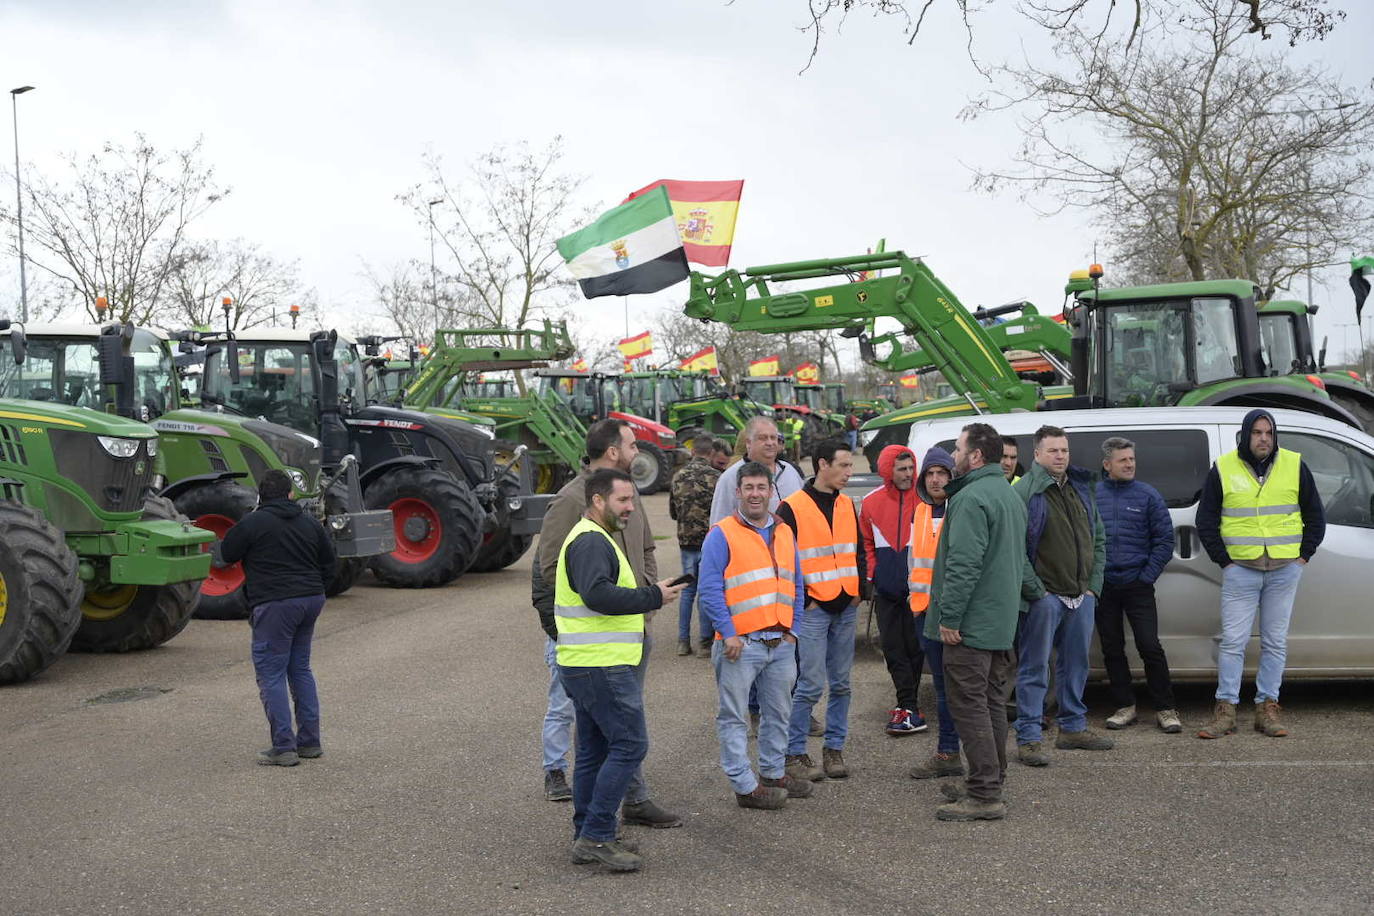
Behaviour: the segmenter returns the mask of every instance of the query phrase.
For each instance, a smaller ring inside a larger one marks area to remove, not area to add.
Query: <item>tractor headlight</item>
[[[309,491],[308,481],[302,472],[293,468],[287,468],[286,473],[291,481],[294,488],[298,491],[304,493]]]
[[[146,440],[147,455],[151,458],[157,458],[159,441],[156,437]]]
[[[123,459],[132,458],[137,453],[141,440],[117,437],[103,436],[98,436],[97,439],[106,452],[113,457]]]
[[[335,515],[329,517],[329,523],[331,528],[337,532],[341,532],[348,528],[350,524],[350,518],[346,515]]]

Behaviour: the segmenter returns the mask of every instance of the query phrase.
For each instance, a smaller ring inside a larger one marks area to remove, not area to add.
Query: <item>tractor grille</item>
[[[141,511],[155,472],[154,462],[147,454],[145,445],[141,445],[133,457],[126,459],[115,458],[108,454],[92,434],[68,430],[51,430],[49,434],[58,472],[85,491],[100,510],[107,512],[132,512]]]
[[[230,470],[229,466],[222,453],[217,442],[211,438],[199,438],[199,443],[207,458],[211,471],[218,472],[226,472]]]
[[[21,466],[28,464],[18,427],[6,425],[0,425],[0,461],[9,464]]]

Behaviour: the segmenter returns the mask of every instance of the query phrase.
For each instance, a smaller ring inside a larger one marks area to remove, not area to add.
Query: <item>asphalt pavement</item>
[[[164,648],[125,656],[69,655],[34,682],[0,690],[0,909],[6,913],[827,913],[1368,912],[1374,847],[1374,770],[1369,735],[1374,698],[1370,682],[1298,683],[1284,690],[1290,738],[1269,739],[1252,732],[1245,712],[1237,735],[1213,742],[1191,737],[1212,702],[1207,686],[1180,688],[1186,733],[1170,737],[1145,724],[1120,732],[1114,752],[1057,752],[1047,770],[1010,765],[1006,821],[971,825],[936,822],[937,784],[908,779],[906,769],[935,748],[933,695],[927,678],[922,697],[931,731],[894,740],[883,733],[892,690],[880,656],[860,638],[846,758],[853,773],[774,813],[740,810],[718,765],[710,662],[676,655],[676,611],[656,615],[646,700],[652,745],[645,769],[655,800],[686,818],[678,830],[627,829],[647,859],[641,873],[616,874],[568,863],[572,808],[543,800],[539,735],[548,681],[541,630],[529,605],[529,554],[507,571],[466,577],[442,590],[411,591],[382,588],[369,577],[326,607],[314,645],[323,708],[325,757],[288,769],[254,765],[268,738],[253,678],[246,623],[197,621]],[[664,495],[647,499],[664,576],[679,569]],[[1094,728],[1112,710],[1101,688],[1089,688]]]

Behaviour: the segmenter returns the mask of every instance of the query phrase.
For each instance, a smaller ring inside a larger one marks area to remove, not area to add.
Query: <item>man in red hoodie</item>
[[[908,548],[918,496],[914,490],[915,455],[907,446],[890,445],[881,450],[877,469],[885,484],[863,497],[860,515],[860,530],[874,594],[875,608],[884,658],[896,692],[896,706],[891,710],[886,732],[891,736],[902,736],[926,730],[927,725],[917,705],[917,697],[924,661],[924,656],[908,601]]]

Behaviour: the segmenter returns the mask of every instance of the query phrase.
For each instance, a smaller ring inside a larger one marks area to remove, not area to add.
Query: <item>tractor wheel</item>
[[[44,670],[66,651],[82,619],[80,610],[82,587],[78,574],[78,559],[65,543],[61,532],[36,510],[16,502],[0,501],[0,685],[23,681]]]
[[[369,558],[364,557],[337,558],[334,572],[325,588],[325,597],[334,597],[348,591],[355,583],[367,566]]]
[[[1331,395],[1333,401],[1350,412],[1358,419],[1366,433],[1374,434],[1374,411],[1367,402],[1334,391]]]
[[[101,589],[88,588],[81,603],[82,621],[70,648],[76,651],[99,652],[122,652],[155,647],[170,640],[185,628],[195,612],[200,595],[201,582],[187,581],[160,585],[111,585]],[[177,511],[171,500],[161,497],[149,497],[142,516],[146,520],[186,520]]]
[[[469,571],[476,572],[491,572],[506,568],[523,556],[533,541],[533,535],[513,535],[507,526],[501,526],[498,530],[486,533],[480,549]],[[520,477],[514,469],[508,469],[498,483],[499,498],[504,501],[520,495]]]
[[[406,466],[392,470],[370,484],[365,493],[365,501],[370,509],[390,509],[393,513],[396,550],[370,558],[369,566],[380,581],[392,587],[421,588],[441,586],[461,576],[472,564],[481,545],[481,531],[486,513],[468,486],[444,471]]]
[[[218,540],[222,540],[229,529],[255,508],[257,496],[253,490],[234,481],[222,481],[197,487],[181,493],[175,500],[176,509],[198,527],[213,532]],[[249,618],[249,610],[244,592],[244,573],[241,562],[220,568],[212,566],[207,577],[200,585],[201,599],[195,615],[198,619],[232,620]]]
[[[698,427],[686,427],[676,431],[676,437],[679,445],[690,453],[694,450],[694,446],[695,440],[699,437],[709,435],[706,431]]]
[[[638,442],[638,453],[630,468],[630,474],[640,494],[649,495],[667,487],[671,477],[672,467],[670,458],[655,444],[644,442]]]
[[[827,437],[828,429],[824,421],[814,415],[809,415],[804,418],[804,424],[801,437],[801,457],[809,459],[813,455],[815,447]]]
[[[535,469],[534,492],[538,494],[555,494],[573,477],[573,472],[564,464],[558,462],[537,464]]]

